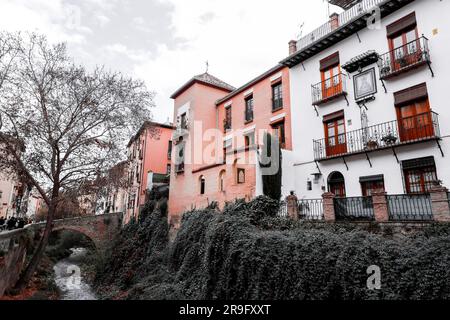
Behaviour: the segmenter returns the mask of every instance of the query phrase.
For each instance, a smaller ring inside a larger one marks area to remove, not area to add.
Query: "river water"
[[[54,267],[55,277],[55,281],[61,293],[61,300],[96,300],[97,298],[90,285],[83,280],[83,272],[80,267],[82,259],[86,256],[87,252],[86,248],[73,248],[71,256],[58,262]]]

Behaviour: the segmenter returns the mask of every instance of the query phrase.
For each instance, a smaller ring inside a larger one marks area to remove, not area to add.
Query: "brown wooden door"
[[[322,84],[322,100],[326,100],[326,99],[334,96],[342,92],[342,80],[340,72],[340,66],[338,65],[321,72]]]
[[[345,122],[344,118],[338,118],[340,119],[333,120],[324,124],[325,125],[326,147],[326,153],[328,157],[347,153],[346,137]]]
[[[434,135],[434,131],[431,112],[428,99],[415,102],[409,105],[397,108],[399,126],[400,138],[402,142],[405,142],[418,140],[433,137]]]
[[[418,36],[418,32],[417,27],[416,29],[405,32],[393,38],[389,38],[389,45],[391,52],[391,57],[393,72],[397,71],[408,66],[413,65],[418,62],[422,58],[422,53],[420,45],[420,41]]]

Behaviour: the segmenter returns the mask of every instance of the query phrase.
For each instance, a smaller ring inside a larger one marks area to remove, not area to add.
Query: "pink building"
[[[262,192],[257,162],[257,151],[262,142],[262,134],[269,131],[278,137],[283,149],[292,150],[289,87],[289,69],[278,65],[241,87],[237,89],[206,73],[195,77],[171,96],[175,102],[175,110],[174,114],[177,126],[173,139],[174,143],[175,164],[171,176],[169,211],[171,225],[178,227],[180,222],[182,213],[195,208],[204,208],[216,201],[222,209],[225,203],[240,199],[250,200]]]
[[[152,190],[153,186],[162,183],[169,183],[169,176],[171,171],[172,135],[175,128],[170,124],[163,124],[151,122],[146,122],[128,144],[128,182],[127,203],[124,222],[128,222],[133,217],[137,217],[141,208],[145,204],[147,192]]]

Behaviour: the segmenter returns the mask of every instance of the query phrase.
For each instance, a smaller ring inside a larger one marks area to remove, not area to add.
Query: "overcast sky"
[[[145,81],[149,89],[156,93],[156,107],[153,111],[154,120],[163,122],[172,117],[173,103],[170,99],[170,95],[193,76],[205,72],[205,61],[209,61],[210,73],[236,87],[240,86],[272,67],[288,54],[288,42],[300,35],[300,25],[304,23],[303,35],[327,21],[328,12],[327,3],[323,0],[279,0],[275,1],[253,0],[0,0],[0,29],[11,31],[37,31],[47,35],[51,41],[64,41],[68,43],[70,52],[78,62],[89,66],[104,65],[109,69],[118,70]],[[332,13],[336,7],[330,7]]]

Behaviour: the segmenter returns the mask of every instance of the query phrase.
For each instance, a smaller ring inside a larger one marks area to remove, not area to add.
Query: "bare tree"
[[[150,109],[153,105],[153,94],[148,91],[143,82],[133,80],[122,75],[99,68],[89,71],[81,66],[75,65],[68,55],[65,44],[50,45],[44,36],[33,34],[19,35],[1,34],[0,44],[10,51],[0,54],[3,81],[0,88],[0,145],[0,170],[15,170],[26,178],[39,192],[48,207],[47,223],[41,239],[33,256],[16,285],[16,290],[22,290],[30,280],[43,254],[52,230],[52,224],[58,205],[63,199],[64,190],[75,190],[85,181],[93,180],[123,157],[127,139],[137,130],[142,122],[150,118]]]

